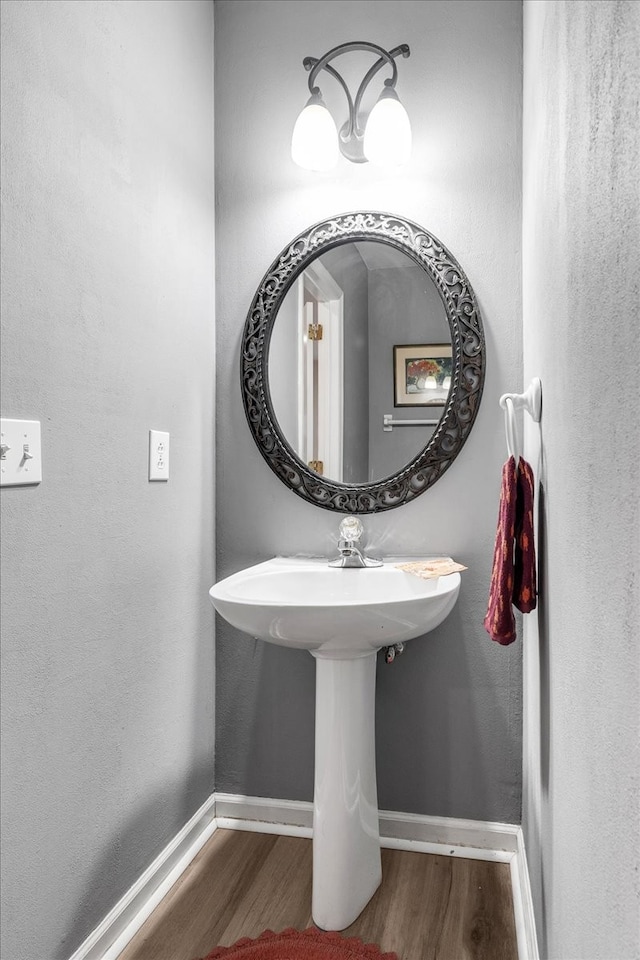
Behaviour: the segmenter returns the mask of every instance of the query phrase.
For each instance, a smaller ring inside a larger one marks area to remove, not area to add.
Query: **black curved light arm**
[[[394,59],[401,55],[405,58],[410,57],[410,47],[405,43],[388,51],[376,44],[368,42],[350,42],[334,47],[320,58],[306,57],[303,61],[304,68],[310,72],[308,84],[311,95],[320,94],[320,89],[316,85],[316,79],[320,71],[324,69],[339,82],[346,96],[349,110],[349,118],[340,134],[343,142],[362,137],[363,131],[358,121],[360,107],[365,90],[378,71],[388,63],[392,69],[392,76],[385,80],[385,86],[394,89],[397,81],[397,66]],[[362,51],[376,53],[379,58],[368,71],[360,84],[354,101],[346,83],[337,70],[329,65],[332,60],[341,55],[352,51]]]

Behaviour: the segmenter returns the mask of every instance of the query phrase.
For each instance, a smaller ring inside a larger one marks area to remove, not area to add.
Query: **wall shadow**
[[[173,783],[160,793],[146,800],[110,839],[101,853],[96,855],[94,868],[81,900],[61,942],[53,950],[50,960],[67,960],[193,815],[212,792],[212,766],[202,766],[186,780]],[[96,818],[101,814],[96,809]]]
[[[544,792],[548,793],[549,783],[551,723],[549,649],[548,638],[548,607],[547,603],[548,587],[546,528],[546,493],[542,482],[539,487],[539,508],[537,537],[538,551],[538,574],[539,578],[538,591],[538,629],[540,668],[540,737],[541,785]]]
[[[546,814],[550,775],[551,713],[548,592],[549,585],[547,545],[547,512],[545,487],[541,481],[538,492],[539,505],[538,511],[537,549],[538,557],[538,628],[540,739],[539,746],[540,768],[540,803],[538,831],[539,913],[537,920],[537,933],[540,956],[547,956],[547,903],[550,892],[550,882],[545,880],[545,849],[551,848],[553,824]]]
[[[313,797],[315,698],[315,663],[308,651],[288,649],[250,638],[217,618],[217,637],[216,787],[217,791],[278,799],[311,801]]]
[[[458,603],[445,622],[432,634],[408,642],[405,653],[388,666],[379,653],[376,686],[376,753],[379,805],[381,809],[482,820],[519,822],[521,806],[521,699],[516,679],[521,669],[521,641],[507,649],[492,643],[481,624],[485,600],[469,595]],[[216,789],[223,792],[291,800],[312,800],[314,772],[315,664],[309,652],[292,650],[252,640],[218,619],[217,629]]]
[[[485,820],[518,820],[521,800],[520,767],[521,725],[508,680],[497,686],[490,662],[494,656],[519,657],[521,651],[500,649],[486,635],[477,637],[470,627],[470,612],[460,608],[460,601],[446,620],[433,634],[408,642],[404,654],[389,666],[379,657],[376,714],[377,771],[380,808],[436,816]]]

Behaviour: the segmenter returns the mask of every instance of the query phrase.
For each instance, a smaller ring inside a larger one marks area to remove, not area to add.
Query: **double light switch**
[[[0,486],[10,486],[41,483],[42,479],[41,434],[39,421],[2,419],[0,421]]]

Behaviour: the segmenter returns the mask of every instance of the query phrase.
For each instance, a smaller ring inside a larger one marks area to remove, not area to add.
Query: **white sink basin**
[[[421,636],[441,624],[455,604],[460,589],[460,574],[456,573],[428,581],[400,570],[392,562],[376,568],[350,569],[329,568],[326,560],[276,558],[248,568],[219,582],[209,591],[214,607],[232,625],[254,637],[283,646],[307,649],[317,657],[345,659],[366,655],[382,647]]]
[[[375,761],[375,702],[376,650],[420,636],[437,627],[454,607],[460,588],[459,572],[428,581],[400,570],[390,561],[379,567],[348,569],[329,568],[326,560],[276,558],[246,569],[219,582],[209,591],[215,609],[232,625],[251,636],[284,646],[308,650],[316,658],[316,702],[312,914],[315,925],[328,930],[343,930],[355,920],[380,884],[381,869]]]

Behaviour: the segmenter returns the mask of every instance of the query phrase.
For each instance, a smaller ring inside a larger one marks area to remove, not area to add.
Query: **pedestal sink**
[[[422,636],[440,624],[455,606],[460,586],[459,572],[427,581],[399,569],[390,561],[379,567],[362,569],[330,569],[325,560],[275,558],[244,570],[217,583],[209,592],[215,608],[229,623],[253,637],[284,646],[308,650],[316,660],[316,698],[312,916],[317,926],[327,930],[341,930],[352,924],[380,884],[381,870],[376,779],[374,717],[376,653],[381,648]]]

